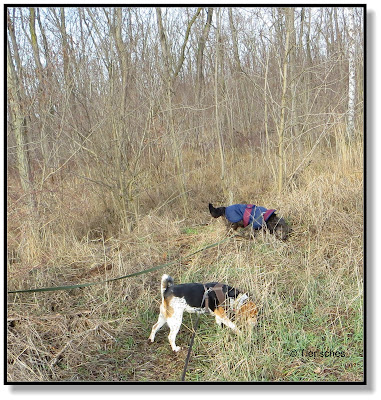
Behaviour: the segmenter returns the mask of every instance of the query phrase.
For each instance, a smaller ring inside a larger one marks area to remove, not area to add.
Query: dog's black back
[[[172,295],[184,299],[189,306],[196,308],[200,308],[205,307],[205,304],[201,304],[203,299],[204,293],[205,292],[204,285],[200,283],[188,283],[184,284],[181,284],[170,286],[165,290],[164,294],[164,298],[171,297]],[[224,284],[222,287],[223,292],[228,296],[235,299],[240,293],[238,290],[230,286]],[[213,290],[208,293],[209,301],[209,307],[213,312],[219,304],[216,294]],[[205,283],[205,287],[208,289],[214,286],[218,283],[216,282]]]

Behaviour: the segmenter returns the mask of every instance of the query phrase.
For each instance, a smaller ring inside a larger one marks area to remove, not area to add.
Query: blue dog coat
[[[263,225],[268,219],[275,211],[275,209],[268,210],[264,207],[254,205],[242,204],[235,204],[225,208],[225,216],[230,223],[236,223],[243,220],[244,226],[252,224],[253,229],[261,229]]]

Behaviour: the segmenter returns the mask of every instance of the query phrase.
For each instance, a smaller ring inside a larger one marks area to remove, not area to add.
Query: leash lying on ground
[[[7,294],[23,293],[44,292],[51,291],[68,290],[93,286],[99,284],[103,284],[135,276],[155,271],[175,263],[179,260],[175,260],[170,262],[137,272],[115,278],[109,279],[104,281],[87,283],[74,285],[29,289],[8,291]],[[197,318],[189,346],[182,375],[181,380],[184,381],[192,349],[197,328],[199,323],[200,313]],[[218,242],[216,242],[183,257],[180,257],[180,260],[189,258],[196,254],[219,245],[238,235],[232,235]],[[213,287],[205,290],[201,305],[201,307],[205,300],[205,305],[207,309],[209,308],[208,295],[209,291],[214,290]],[[220,303],[221,302],[222,288],[218,283],[215,288],[215,292]]]
[[[178,262],[178,260],[174,260],[151,268],[140,271],[122,276],[102,281],[79,284],[75,285],[71,285],[51,287],[40,288],[20,290],[13,290],[6,292],[9,294],[20,293],[24,293],[45,292],[49,291],[70,290],[80,288],[88,287],[96,285],[103,284],[119,280],[136,276],[155,271]],[[180,260],[187,259],[198,253],[217,246],[223,243],[236,236],[237,235],[232,235],[222,240],[209,245],[192,253],[180,258]]]
[[[196,331],[198,327],[200,316],[202,314],[198,314],[194,329],[193,328],[193,333],[190,342],[187,355],[185,361],[185,363],[181,378],[181,381],[185,381],[185,377],[187,370],[188,365],[193,345],[196,332]]]

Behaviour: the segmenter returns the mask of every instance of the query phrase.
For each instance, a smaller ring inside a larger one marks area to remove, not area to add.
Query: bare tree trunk
[[[307,60],[309,66],[313,65],[312,64],[311,42],[311,22],[312,18],[311,14],[312,12],[312,8],[310,7],[306,9],[308,9],[308,19],[306,36],[305,41],[306,39]]]
[[[196,63],[196,89],[197,103],[199,104],[201,99],[201,95],[204,77],[203,74],[203,60],[205,44],[208,38],[213,14],[213,8],[209,7],[207,13],[207,19],[203,29],[202,35],[199,39],[198,43]]]
[[[46,169],[46,168],[50,169],[50,151],[49,136],[46,131],[46,123],[47,115],[49,112],[49,105],[46,96],[45,86],[47,83],[44,69],[41,62],[40,55],[40,51],[37,39],[35,23],[36,21],[36,11],[34,7],[29,7],[30,13],[29,23],[31,40],[32,50],[36,68],[36,72],[38,89],[38,101],[39,127],[38,129],[40,134],[41,150],[43,161],[43,168]],[[45,44],[46,38],[40,22],[39,22],[42,35]],[[48,59],[47,55],[44,56]]]
[[[301,8],[300,17],[300,26],[299,39],[297,48],[298,50],[297,54],[297,58],[300,59],[303,57],[303,38],[304,34],[305,18],[305,8],[303,7]]]
[[[38,44],[35,25],[36,15],[34,6],[29,8],[30,12],[30,28],[31,40],[33,55],[35,61],[37,74],[40,84],[42,80],[42,72],[43,70],[42,65],[40,60],[40,56]]]
[[[132,190],[128,191],[128,187],[132,185],[127,183],[126,174],[128,161],[124,143],[127,141],[127,134],[125,121],[127,102],[128,66],[128,56],[126,46],[122,37],[122,8],[118,6],[115,10],[112,30],[119,60],[119,65],[121,80],[121,98],[116,94],[120,91],[115,91],[115,82],[119,82],[117,75],[115,65],[112,69],[111,99],[115,101],[112,113],[112,131],[114,142],[114,163],[117,190],[114,197],[118,204],[118,211],[120,214],[123,222],[123,229],[131,231],[131,223],[129,216],[130,203],[132,203]]]
[[[225,154],[223,138],[221,130],[221,123],[219,89],[220,82],[219,77],[219,69],[222,64],[221,60],[220,41],[221,12],[218,8],[216,16],[216,34],[215,67],[214,85],[215,87],[215,109],[216,131],[217,139],[219,148],[220,158],[220,164],[221,168],[220,177],[222,189],[225,197],[227,201],[231,202],[233,200],[231,192],[230,193],[228,189],[228,185],[226,181],[225,166]]]
[[[349,77],[348,82],[348,103],[347,120],[346,139],[349,144],[354,140],[355,134],[354,116],[355,114],[355,93],[356,89],[355,70],[356,67],[355,62],[355,49],[354,26],[354,11],[351,6],[348,10],[348,36],[349,40],[348,47]]]
[[[276,172],[271,156],[272,153],[271,144],[269,133],[268,121],[269,119],[268,104],[268,100],[267,95],[269,90],[268,86],[269,64],[270,54],[270,50],[269,50],[266,58],[266,62],[264,82],[264,120],[265,136],[266,144],[265,142],[266,159],[271,168],[273,176],[275,182],[276,178]]]
[[[14,53],[14,58],[16,65],[17,69],[16,73],[18,81],[22,82],[22,68],[19,51],[18,52],[18,47],[15,34],[14,25],[11,17],[9,7],[7,10],[7,19],[8,31],[11,39],[13,51]],[[15,17],[15,9],[13,9],[13,20]]]
[[[11,56],[9,41],[7,41],[7,91],[11,123],[14,133],[16,142],[17,164],[19,174],[22,188],[27,197],[32,220],[37,223],[38,219],[37,210],[37,205],[35,195],[29,155],[29,146],[27,138],[27,129],[26,118],[22,103],[22,99],[20,95],[20,85]]]
[[[239,55],[238,46],[237,31],[234,25],[232,9],[231,6],[228,10],[229,18],[229,23],[232,36],[233,50],[234,59],[235,67],[235,71],[239,73],[242,72],[242,68]]]
[[[67,95],[69,109],[71,114],[72,122],[80,131],[80,128],[78,125],[79,121],[75,118],[78,113],[77,110],[77,103],[74,88],[75,90],[75,83],[74,68],[75,58],[70,45],[69,40],[69,36],[66,29],[65,8],[61,6],[60,11],[60,17],[59,28],[61,36],[61,41],[63,61],[63,67],[65,87],[66,97]]]
[[[282,87],[281,108],[280,121],[278,129],[278,193],[282,193],[284,182],[284,146],[285,124],[286,101],[288,70],[289,63],[288,61],[290,46],[291,25],[290,23],[291,19],[290,14],[293,10],[290,8],[285,9],[286,25],[286,37],[284,54],[283,61],[283,71],[282,78],[283,80]]]
[[[123,121],[125,112],[127,99],[127,93],[128,71],[128,56],[125,44],[122,37],[122,8],[118,6],[115,10],[116,16],[115,24],[113,29],[115,36],[115,42],[118,55],[120,62],[122,89],[121,115],[121,118]]]
[[[336,43],[338,56],[339,58],[338,67],[341,81],[343,78],[343,52],[342,35],[339,26],[339,21],[337,11],[337,7],[333,7],[334,19],[335,27]]]
[[[170,56],[165,33],[162,21],[161,9],[157,6],[156,10],[161,46],[165,70],[166,97],[168,102],[169,122],[169,128],[171,139],[171,143],[173,150],[173,154],[175,161],[177,175],[181,194],[182,194],[184,213],[187,214],[187,204],[185,182],[182,173],[182,161],[178,141],[176,137],[174,122],[172,99],[173,89],[173,80],[171,70]]]
[[[195,14],[189,22],[186,31],[179,58],[177,65],[172,65],[172,59],[168,45],[162,19],[161,7],[156,7],[156,13],[159,33],[165,71],[166,95],[168,103],[169,119],[169,128],[178,177],[180,190],[182,197],[184,213],[186,215],[188,211],[188,204],[186,192],[185,178],[183,172],[183,165],[180,148],[175,129],[175,124],[173,112],[173,102],[174,82],[180,71],[184,62],[186,45],[188,41],[191,28],[197,17],[201,11],[201,8],[198,8]]]
[[[39,9],[37,7],[37,19],[39,27],[43,41],[44,55],[46,62],[46,73],[47,77],[51,77],[51,61],[48,43],[46,35],[45,30],[41,21]]]
[[[297,90],[297,82],[295,70],[296,52],[296,34],[294,16],[294,9],[292,6],[289,10],[290,16],[290,49],[289,53],[290,67],[290,82],[291,104],[291,124],[293,137],[295,138],[299,136],[299,128],[297,102],[297,98],[296,94]]]
[[[71,94],[71,78],[72,78],[69,73],[69,66],[70,68],[69,59],[69,47],[66,29],[65,12],[64,7],[61,7],[60,12],[60,30],[62,43],[63,65],[64,77],[68,90]]]
[[[126,169],[123,164],[122,133],[121,133],[123,122],[121,120],[120,109],[123,108],[123,101],[120,105],[120,100],[115,91],[115,81],[119,82],[115,75],[115,67],[112,62],[110,69],[110,100],[113,105],[110,112],[112,136],[112,154],[113,152],[112,160],[115,183],[112,194],[116,210],[119,215],[121,221],[122,229],[128,232],[131,230],[131,224],[129,220],[129,215],[128,211],[129,199],[127,193],[127,188],[125,176]]]

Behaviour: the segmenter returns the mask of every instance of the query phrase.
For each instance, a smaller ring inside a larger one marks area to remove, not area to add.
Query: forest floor
[[[178,354],[172,353],[167,337],[169,328],[163,327],[152,344],[147,341],[152,325],[157,321],[160,299],[160,278],[163,273],[171,274],[176,283],[218,281],[227,283],[249,293],[260,309],[259,320],[254,328],[241,327],[244,335],[236,335],[228,329],[218,327],[211,316],[201,315],[185,381],[200,382],[220,381],[243,382],[351,382],[364,380],[363,230],[363,184],[360,158],[338,165],[333,158],[331,162],[318,163],[305,172],[298,185],[279,198],[270,191],[262,193],[260,205],[277,208],[294,229],[288,241],[283,242],[268,234],[259,234],[253,241],[235,237],[191,256],[186,256],[226,238],[227,233],[222,221],[211,218],[207,206],[209,195],[191,217],[181,218],[168,213],[143,215],[133,232],[92,238],[88,235],[80,237],[57,231],[33,254],[23,231],[15,227],[23,215],[9,211],[14,219],[8,226],[8,290],[66,285],[102,281],[151,268],[169,262],[174,262],[156,271],[108,283],[77,289],[8,295],[7,358],[7,382],[167,382],[180,380],[196,316],[186,314],[176,342],[183,348]],[[240,195],[248,201],[257,201],[248,192]],[[16,195],[11,184],[7,196]]]

